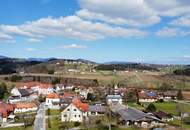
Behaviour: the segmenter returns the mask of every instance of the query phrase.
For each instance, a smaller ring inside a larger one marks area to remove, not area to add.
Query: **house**
[[[86,99],[87,99],[89,93],[93,93],[93,89],[91,88],[87,88],[89,89],[80,89],[79,93],[81,97],[81,98]]]
[[[37,82],[28,82],[24,83],[21,83],[17,85],[17,88],[26,89],[31,91],[32,92],[37,92],[39,94],[46,95],[50,93],[54,92],[54,90],[52,84],[43,83]]]
[[[30,96],[29,98],[30,94],[27,89],[23,89],[17,88],[16,87],[12,89],[11,92],[12,96],[9,97],[8,100],[9,103],[14,103],[22,101],[29,101],[30,100]]]
[[[20,102],[15,104],[15,108],[14,113],[21,113],[26,112],[37,111],[38,110],[38,106],[33,102]]]
[[[31,87],[31,88],[34,92],[38,92],[38,95],[43,94],[41,95],[46,95],[54,92],[55,91],[52,85],[50,84],[45,84],[39,83],[35,86]]]
[[[152,114],[161,120],[165,122],[172,121],[173,119],[172,115],[164,112],[162,111],[157,111],[159,112],[155,112]]]
[[[27,89],[23,89],[17,88],[16,87],[11,90],[11,94],[15,96],[25,97],[29,97],[30,95]]]
[[[88,114],[89,116],[92,115],[92,116],[95,115],[95,116],[100,115],[105,113],[107,109],[106,106],[98,105],[90,105],[88,110]]]
[[[56,84],[56,91],[58,92],[63,90],[68,91],[72,91],[74,87],[73,85],[68,85],[60,84]]]
[[[167,91],[163,92],[159,92],[159,99],[163,99],[165,101],[176,100],[177,98],[177,93],[179,92],[175,91]]]
[[[139,102],[149,102],[147,103],[156,102],[157,101],[157,97],[158,98],[156,93],[152,91],[147,91],[141,90],[143,91],[138,92]]]
[[[62,111],[61,116],[61,121],[63,122],[67,121],[72,122],[81,122],[87,117],[87,113],[88,111],[89,105],[85,103],[82,103],[80,99],[76,97],[75,97],[70,105],[69,105]]]
[[[115,104],[119,103],[122,104],[122,97],[119,95],[107,95],[106,100],[106,102],[108,105]]]
[[[110,108],[112,113],[116,116],[117,116],[119,123],[126,126],[134,125],[138,127],[146,128],[150,128],[158,126],[162,126],[165,125],[161,120],[154,116],[147,113],[145,113],[136,109],[130,107],[126,107],[126,106],[119,104],[115,104],[117,105],[111,105],[111,107]]]
[[[60,102],[60,98],[58,94],[54,93],[51,93],[47,95],[45,105],[49,107],[47,108],[55,109],[59,109],[60,107],[59,106]]]
[[[8,119],[10,114],[14,112],[14,105],[1,102],[0,105],[0,122],[4,123],[7,122],[7,118]]]

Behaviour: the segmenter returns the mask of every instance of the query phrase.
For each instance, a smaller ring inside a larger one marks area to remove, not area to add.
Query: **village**
[[[8,97],[6,101],[1,100],[0,107],[0,113],[1,129],[5,130],[11,128],[15,129],[19,127],[24,127],[25,129],[46,130],[83,129],[83,130],[90,129],[99,130],[97,129],[106,130],[110,129],[119,130],[129,130],[133,129],[146,130],[152,129],[156,130],[160,128],[159,130],[172,129],[176,130],[184,127],[185,130],[190,128],[190,126],[184,123],[189,121],[190,106],[188,101],[183,100],[183,96],[181,90],[169,90],[161,91],[142,89],[127,88],[115,86],[111,88],[105,87],[100,87],[94,89],[93,87],[79,86],[72,84],[51,84],[36,82],[26,82],[24,83],[20,83],[11,90],[11,96]],[[171,126],[177,122],[175,127]]]

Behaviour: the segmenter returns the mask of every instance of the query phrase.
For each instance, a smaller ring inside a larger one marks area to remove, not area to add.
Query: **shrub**
[[[80,122],[74,122],[74,126],[76,127],[80,126]]]
[[[156,108],[154,104],[152,103],[150,103],[146,109],[147,112],[155,112],[156,110]]]

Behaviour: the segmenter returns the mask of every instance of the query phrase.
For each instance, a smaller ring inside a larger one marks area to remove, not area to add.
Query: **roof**
[[[29,89],[33,87],[39,86],[41,88],[48,88],[52,86],[53,85],[45,83],[35,82],[27,82],[23,83],[19,83],[15,86],[18,88],[24,88]]]
[[[87,112],[89,108],[89,105],[86,103],[82,103],[80,99],[78,98],[74,98],[72,102],[77,108],[84,112]]]
[[[89,111],[94,112],[106,112],[106,107],[105,106],[97,105],[90,105],[89,107]]]
[[[142,92],[138,92],[138,94],[139,98],[144,99],[156,99],[157,98],[157,94],[155,92],[151,91],[140,91]]]
[[[106,99],[121,99],[121,96],[119,95],[107,95]]]
[[[25,97],[30,95],[28,91],[25,89],[18,89],[18,90],[22,97]]]
[[[0,103],[0,114],[5,118],[9,117],[8,116],[8,113],[11,112],[15,111],[14,110],[14,105],[5,103]]]
[[[19,102],[21,103],[16,103],[15,106],[15,108],[20,109],[29,108],[33,108],[38,106],[34,103],[32,102]]]
[[[153,116],[138,110],[133,108],[127,107],[126,107],[123,105],[117,104],[116,106],[112,106],[111,108],[112,112],[119,114],[123,120],[128,121],[141,121],[154,120],[162,122],[161,121],[161,120]]]
[[[162,111],[157,111],[159,112],[154,112],[153,114],[160,119],[165,118],[170,118],[171,116],[171,115],[166,113]]]
[[[47,95],[47,98],[58,99],[59,97],[59,95],[55,93],[51,93]]]

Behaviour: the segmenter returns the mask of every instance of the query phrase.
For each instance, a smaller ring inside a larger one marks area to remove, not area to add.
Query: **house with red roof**
[[[81,122],[85,119],[84,118],[88,116],[87,112],[88,114],[89,105],[85,103],[82,103],[80,99],[81,98],[75,97],[70,105],[69,105],[62,111],[61,116],[61,121],[63,122],[67,121],[72,122]]]
[[[54,109],[59,109],[60,108],[59,103],[60,105],[60,96],[56,93],[51,93],[47,95],[45,104],[47,104],[45,105],[49,107],[47,108]]]
[[[2,123],[7,122],[7,120],[10,114],[14,112],[14,105],[1,102],[0,105],[0,118],[1,122],[4,122]]]
[[[15,104],[15,108],[14,113],[19,113],[28,112],[37,111],[38,109],[38,105],[36,103],[32,102],[20,102]]]
[[[156,102],[158,98],[157,93],[153,91],[147,91],[141,90],[143,91],[138,92],[139,102],[147,102],[151,103],[152,102]]]

